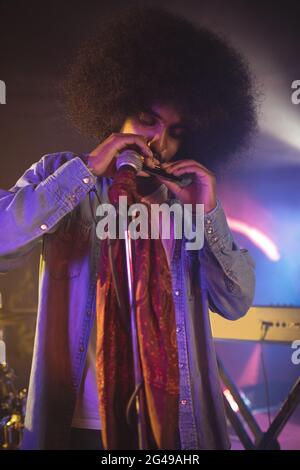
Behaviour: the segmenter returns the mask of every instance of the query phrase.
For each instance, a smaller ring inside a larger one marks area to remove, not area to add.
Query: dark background
[[[114,0],[106,1],[97,0],[75,1],[0,0],[0,79],[5,81],[7,88],[7,104],[0,107],[1,127],[1,163],[0,186],[7,187],[15,182],[20,173],[45,153],[68,149],[77,150],[90,148],[94,143],[79,136],[63,119],[57,88],[65,72],[65,67],[71,56],[83,39],[98,27],[103,16],[119,8],[127,2]],[[258,2],[241,0],[183,1],[155,1],[138,3],[162,5],[208,27],[226,36],[238,48],[246,55],[262,86],[262,91],[267,95],[271,87],[281,86],[279,92],[289,98],[291,81],[299,78],[299,41],[300,37],[299,18],[300,8],[297,1],[262,1]]]

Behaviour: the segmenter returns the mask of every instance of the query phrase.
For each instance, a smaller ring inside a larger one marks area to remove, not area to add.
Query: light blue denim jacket
[[[95,318],[95,289],[99,259],[100,242],[97,238],[94,217],[98,202],[93,189],[97,189],[101,201],[107,202],[107,190],[110,179],[93,177],[80,158],[69,151],[44,156],[38,163],[33,164],[10,191],[0,190],[0,271],[5,272],[21,264],[37,243],[42,242],[40,266],[39,301],[35,341],[27,405],[23,449],[67,449],[69,444],[70,427],[84,367],[91,329]],[[219,202],[217,207],[205,217],[205,246],[199,251],[186,250],[184,240],[176,240],[171,260],[171,268],[176,316],[180,378],[179,429],[182,449],[227,449],[230,445],[227,433],[223,403],[209,318],[208,308],[231,320],[237,319],[245,314],[251,305],[254,293],[254,264],[246,250],[240,250],[234,242],[223,211]]]

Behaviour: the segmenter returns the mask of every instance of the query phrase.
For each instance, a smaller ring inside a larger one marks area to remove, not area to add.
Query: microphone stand
[[[133,399],[135,402],[135,406],[137,418],[138,442],[139,450],[144,450],[148,448],[147,443],[147,439],[145,417],[145,406],[143,392],[143,378],[140,360],[138,338],[136,314],[136,307],[134,291],[134,273],[133,266],[132,245],[132,241],[130,236],[130,232],[126,229],[124,233],[125,239],[126,265],[128,284],[128,289],[130,309],[131,325],[131,333],[134,368],[134,374],[135,390],[129,403],[128,410],[130,409]]]
[[[128,284],[128,295],[130,308],[132,349],[133,353],[135,389],[129,401],[127,408],[127,420],[130,425],[130,414],[131,408],[134,403],[136,412],[139,450],[142,450],[151,448],[147,438],[145,415],[146,408],[144,390],[144,382],[140,358],[138,338],[136,313],[134,273],[133,251],[132,246],[133,244],[126,224],[123,234],[125,241],[126,265]],[[158,168],[151,169],[143,165],[143,159],[135,145],[133,145],[120,153],[116,161],[116,169],[125,168],[130,169],[136,173],[142,170],[154,175],[162,176],[168,180],[175,181],[182,186],[190,185],[191,179],[190,175],[177,176],[171,175]]]
[[[134,376],[135,389],[131,397],[127,407],[127,419],[129,422],[129,416],[132,405],[135,405],[135,409],[137,418],[138,446],[140,450],[148,449],[148,444],[146,428],[145,413],[145,400],[143,392],[145,387],[143,387],[144,381],[141,365],[138,338],[135,295],[134,268],[132,242],[127,224],[124,231],[126,262],[126,266],[128,285],[128,294],[130,310],[131,326],[131,336],[133,356]],[[118,170],[123,167],[137,172],[141,170],[142,166],[142,161],[141,156],[132,150],[126,150],[121,153],[117,159],[116,165]]]

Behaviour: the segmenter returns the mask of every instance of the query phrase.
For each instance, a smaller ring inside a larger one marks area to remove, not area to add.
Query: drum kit
[[[12,325],[12,322],[16,322],[14,315],[10,314],[5,315],[1,314],[0,317],[0,450],[10,450],[19,449],[21,443],[24,424],[27,393],[25,388],[18,390],[16,386],[16,381],[17,377],[13,369],[6,363],[6,357],[5,344],[3,340],[3,326]]]

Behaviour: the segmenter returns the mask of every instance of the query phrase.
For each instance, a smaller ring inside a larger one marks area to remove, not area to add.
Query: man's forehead
[[[186,125],[186,121],[183,116],[180,112],[175,105],[170,104],[158,103],[154,103],[147,107],[146,111],[153,114],[158,118],[167,123],[171,125],[178,125],[182,126]]]

